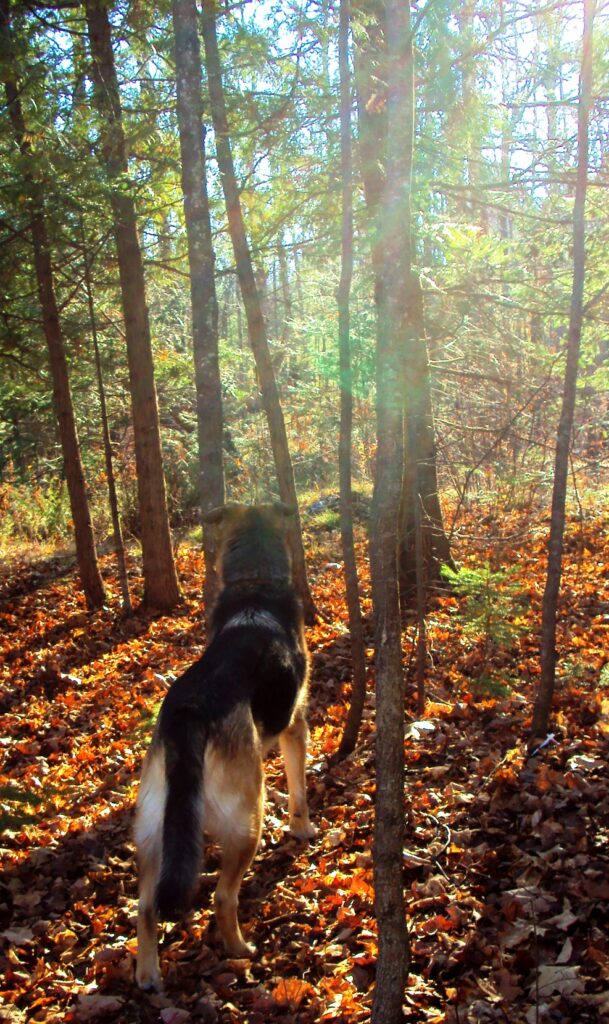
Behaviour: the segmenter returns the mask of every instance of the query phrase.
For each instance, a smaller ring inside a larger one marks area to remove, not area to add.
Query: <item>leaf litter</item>
[[[359,747],[344,763],[334,763],[349,696],[350,660],[337,533],[310,560],[315,596],[325,618],[308,633],[312,654],[310,804],[320,835],[307,847],[286,835],[286,784],[279,758],[269,758],[267,815],[262,845],[241,892],[245,936],[258,946],[254,961],[225,959],[209,910],[219,852],[208,848],[196,908],[186,921],[164,928],[160,947],[166,994],[147,996],[133,986],[137,893],[131,829],[138,774],[154,716],[170,683],[204,648],[200,553],[183,547],[178,561],[185,601],[173,616],[140,612],[122,619],[110,559],[101,563],[112,594],[108,609],[88,614],[70,572],[14,566],[6,577],[0,611],[0,811],[3,827],[0,905],[0,1023],[104,1021],[223,1024],[352,1023],[369,1021],[378,947],[373,912],[374,696],[369,694]],[[430,666],[425,717],[417,716],[413,679],[409,684],[405,742],[406,772],[404,880],[413,953],[403,1019],[409,1022],[544,1024],[559,1021],[586,1024],[609,1019],[609,697],[608,682],[609,581],[599,579],[598,564],[609,564],[609,516],[592,511],[583,526],[571,524],[559,625],[559,685],[555,703],[554,738],[532,759],[526,759],[525,740],[538,673],[537,635],[545,560],[542,531],[501,551],[531,599],[511,651],[494,653],[499,670],[509,664],[512,686],[496,696],[475,687],[477,665],[486,655],[455,619],[456,594],[435,597],[429,618]],[[494,541],[476,526],[477,546],[462,556],[484,562]],[[365,614],[371,610],[363,542],[359,548]],[[410,669],[413,627],[405,633],[405,666]],[[142,583],[132,558],[131,586]],[[367,650],[371,680],[373,651]]]

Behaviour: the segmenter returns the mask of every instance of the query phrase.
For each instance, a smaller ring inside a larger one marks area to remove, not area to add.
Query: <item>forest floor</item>
[[[131,831],[138,775],[154,712],[172,679],[203,651],[200,554],[183,545],[178,559],[185,600],[176,614],[121,617],[110,555],[101,562],[111,593],[108,610],[87,614],[71,569],[56,560],[37,566],[19,559],[8,566],[0,583],[0,712],[2,851],[3,870],[0,892],[0,1022],[79,1021],[227,1024],[362,1022],[369,1020],[377,949],[373,914],[372,851],[374,784],[373,674],[360,743],[352,757],[333,764],[349,696],[349,651],[337,532],[308,537],[315,597],[326,620],[307,632],[312,654],[310,802],[319,837],[307,846],[286,835],[285,780],[278,758],[268,760],[268,800],[263,843],[242,888],[241,913],[245,934],[259,949],[254,961],[226,960],[214,932],[209,906],[218,854],[208,849],[197,910],[183,923],[165,927],[160,948],[166,995],[149,997],[134,988],[136,882]],[[544,1024],[609,1021],[609,677],[609,512],[588,507],[568,528],[559,631],[559,679],[553,740],[532,759],[526,759],[526,739],[538,671],[538,624],[544,580],[547,521],[469,511],[454,551],[464,565],[512,566],[519,593],[503,643],[492,648],[463,625],[463,600],[454,594],[435,598],[429,617],[430,662],[425,717],[417,722],[412,680],[409,684],[405,749],[407,772],[404,878],[413,955],[403,1017],[408,1022]],[[405,666],[413,668],[413,629],[405,630]],[[371,609],[362,547],[364,608]],[[139,583],[135,558],[130,566],[134,593]]]

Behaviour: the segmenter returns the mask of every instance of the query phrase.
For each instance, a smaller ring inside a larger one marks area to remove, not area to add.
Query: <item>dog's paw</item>
[[[301,816],[295,816],[290,819],[289,829],[291,834],[295,837],[302,840],[311,840],[315,838],[317,834],[317,829],[308,819]]]
[[[162,994],[163,988],[161,976],[158,970],[148,969],[144,967],[140,970],[139,967],[136,971],[136,981],[139,988],[143,991],[150,994]]]
[[[242,940],[236,940],[230,943],[225,943],[226,952],[229,957],[233,959],[250,959],[254,957],[256,953],[256,947]]]

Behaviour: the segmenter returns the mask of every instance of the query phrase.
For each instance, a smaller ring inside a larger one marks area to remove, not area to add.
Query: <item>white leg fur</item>
[[[288,785],[289,803],[289,827],[292,834],[301,839],[312,839],[316,834],[316,829],[310,821],[306,793],[306,780],[305,769],[308,729],[305,719],[298,711],[292,723],[280,736],[279,740],[284,760]]]
[[[162,988],[158,957],[157,918],[154,905],[156,889],[161,868],[163,823],[167,793],[164,752],[161,748],[153,748],[145,760],[138,796],[135,832],[138,859],[139,897],[137,930],[138,934],[138,952],[136,974],[137,983],[142,989],[160,992]]]

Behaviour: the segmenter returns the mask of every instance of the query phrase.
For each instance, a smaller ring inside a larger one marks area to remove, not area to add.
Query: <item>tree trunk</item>
[[[354,543],[351,457],[353,412],[352,375],[350,343],[350,296],[353,267],[353,196],[351,128],[351,88],[349,64],[349,44],[350,0],[341,0],[339,22],[340,117],[342,213],[341,242],[341,268],[339,285],[337,293],[341,407],[339,444],[340,522],[353,671],[351,702],[338,752],[339,757],[345,757],[355,748],[361,722],[366,690],[365,644]]]
[[[410,272],[407,248],[410,237],[410,149],[412,145],[413,94],[413,58],[409,5],[400,0],[384,0],[387,59],[387,127],[385,152],[385,179],[380,214],[378,240],[379,271],[377,298],[378,317],[377,368],[377,457],[372,517],[377,531],[372,562],[376,636],[377,737],[376,742],[376,806],[374,848],[375,911],[378,925],[379,950],[372,1018],[373,1024],[396,1024],[401,1018],[409,958],[403,887],[404,803],[404,678],[401,643],[401,624],[398,582],[397,545],[403,459],[403,435],[404,351],[407,334],[407,307]]]
[[[408,361],[410,417],[413,399],[418,402],[417,427],[413,434],[409,432],[405,451],[406,469],[403,482],[400,537],[400,591],[405,600],[411,600],[416,588],[415,516],[411,484],[413,473],[409,465],[411,442],[416,439],[423,539],[423,554],[426,580],[440,581],[440,564],[453,565],[448,540],[444,528],[438,490],[435,433],[431,394],[429,361],[424,335],[422,295],[419,279],[412,271],[413,242],[409,235],[406,258],[410,267],[407,286],[409,294],[404,306],[408,309],[408,345],[403,357]],[[386,43],[386,25],[381,0],[365,0],[366,25],[355,51],[355,75],[359,130],[359,153],[366,206],[372,221],[378,218],[383,196],[385,172],[379,155],[383,150],[388,130],[386,105],[379,102],[379,84],[385,81],[383,54]],[[380,238],[373,247],[373,266],[377,293],[381,287],[382,268],[379,246]]]
[[[179,126],[185,219],[188,241],[191,293],[193,346],[197,403],[201,511],[203,518],[203,544],[206,570],[204,599],[207,623],[217,594],[219,583],[216,562],[217,556],[215,530],[204,521],[206,511],[225,503],[225,489],[222,450],[222,404],[218,344],[218,310],[214,273],[215,258],[213,249],[206,175],[205,135],[201,86],[201,58],[198,32],[196,0],[173,0],[178,122]]]
[[[585,267],[585,205],[588,175],[588,130],[592,91],[593,23],[596,10],[596,0],[584,0],[584,28],[580,76],[577,141],[577,172],[573,216],[573,277],[562,407],[557,434],[546,584],[543,601],[541,636],[541,673],[531,728],[530,750],[547,735],[555,682],[556,644],[556,624],[561,575],[567,482],[574,413],[583,313],[583,302]]]
[[[387,134],[387,116],[386,105],[379,101],[378,90],[382,83],[382,61],[385,44],[384,17],[382,0],[366,0],[358,5],[366,17],[365,28],[360,26],[360,34],[354,50],[354,77],[356,92],[358,127],[358,151],[365,201],[371,223],[378,218],[383,196],[384,174],[380,157]]]
[[[416,424],[414,419],[410,417],[404,440],[410,466],[411,500],[414,516],[413,528],[415,548],[415,581],[417,618],[416,677],[417,712],[421,718],[424,714],[426,698],[425,677],[427,658],[427,637],[426,628],[427,594],[425,573],[423,539],[422,516],[420,493],[419,466],[416,456]],[[402,493],[402,506],[404,501],[404,487]],[[403,541],[402,530],[400,536]]]
[[[83,218],[81,218],[81,231],[83,250],[83,264],[92,339],[100,405],[103,442],[110,511],[113,528],[114,547],[117,563],[117,569],[122,598],[123,612],[128,615],[132,612],[124,545],[120,519],[117,493],[116,488],[106,398],[101,359],[98,341],[97,326],[94,304],[91,268]]]
[[[280,332],[281,340],[284,345],[288,343],[291,331],[291,323],[293,315],[288,262],[283,236],[283,230],[278,234],[277,243],[279,278],[281,290],[282,304],[281,330]]]
[[[209,95],[215,134],[216,151],[226,206],[228,223],[245,310],[250,341],[256,365],[263,404],[268,424],[281,500],[297,509],[296,514],[290,521],[288,540],[291,548],[294,582],[303,603],[306,622],[312,623],[316,616],[314,604],[308,584],[296,490],[285,425],[268,344],[267,332],[246,235],[231,149],[216,31],[216,0],[204,0],[202,22]]]
[[[100,117],[101,148],[108,177],[112,187],[111,200],[126,336],[135,448],[142,548],[145,604],[161,609],[171,609],[179,602],[180,594],[173,556],[168,519],[157,400],[142,256],[138,237],[134,201],[127,183],[128,168],[119,93],[107,7],[103,0],[86,0],[86,14],[91,51],[95,101]]]
[[[402,497],[399,553],[401,610],[412,604],[417,591],[416,522],[419,514],[422,534],[421,545],[423,557],[423,568],[426,586],[442,584],[441,568],[445,563],[454,569],[449,540],[445,533],[439,496],[434,421],[431,395],[429,363],[424,328],[422,292],[418,275],[410,269],[407,305],[408,329],[408,344],[405,356],[407,367],[407,385],[406,404],[408,418],[412,420],[412,427],[408,429]],[[415,476],[417,480],[418,511],[415,506],[412,481]]]
[[[53,403],[58,426],[74,529],[77,562],[88,609],[99,608],[105,603],[105,592],[98,565],[70,388],[63,336],[58,314],[49,244],[47,235],[42,188],[30,170],[31,151],[20,101],[17,82],[11,78],[8,69],[15,66],[12,42],[9,0],[0,0],[0,25],[5,70],[4,83],[9,113],[16,141],[22,156],[25,192],[28,198],[38,292],[53,384]]]

